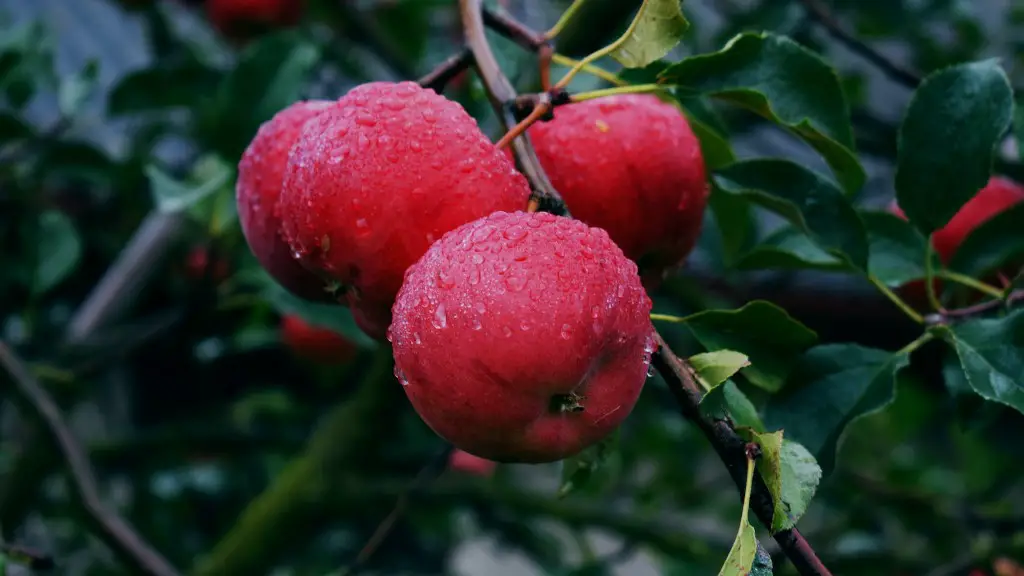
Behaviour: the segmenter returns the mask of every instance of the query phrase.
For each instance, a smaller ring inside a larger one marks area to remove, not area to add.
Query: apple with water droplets
[[[382,338],[391,320],[391,308],[406,271],[443,233],[498,210],[513,211],[526,207],[530,192],[527,182],[506,155],[496,148],[462,106],[414,83],[375,82],[356,87],[339,100],[335,106],[306,124],[291,152],[280,207],[284,233],[297,259],[307,268],[338,283],[361,328],[373,337]]]
[[[589,227],[582,222],[545,213],[499,212],[457,228],[442,237],[409,269],[393,310],[390,332],[398,377],[416,411],[435,432],[469,454],[499,462],[550,462],[570,456],[603,439],[621,424],[634,406],[645,381],[654,345],[650,300],[641,283],[635,263],[628,259],[603,229]]]
[[[637,262],[648,286],[655,287],[666,272],[680,265],[695,246],[700,233],[709,190],[704,162],[699,142],[679,108],[652,95],[616,95],[555,108],[553,121],[534,123],[529,132],[539,159],[553,185],[560,193],[573,216],[591,225],[604,228],[627,256]]]

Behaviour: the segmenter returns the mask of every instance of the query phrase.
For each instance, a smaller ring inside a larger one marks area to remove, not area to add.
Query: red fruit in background
[[[944,263],[948,263],[956,252],[960,245],[973,230],[997,214],[1024,200],[1024,188],[1010,180],[996,176],[991,178],[986,186],[982,189],[957,212],[947,224],[932,235],[933,246],[936,252]],[[891,212],[903,218],[907,217],[894,201],[889,208]]]
[[[573,216],[591,225],[605,229],[627,256],[637,262],[646,278],[657,279],[668,269],[679,265],[692,250],[699,236],[709,189],[699,143],[679,109],[651,95],[621,95],[587,101],[556,108],[553,121],[534,124],[529,132],[539,158],[555,188],[560,192]]]
[[[309,300],[325,300],[329,298],[324,281],[301,266],[293,256],[292,251],[281,235],[281,222],[277,211],[290,150],[304,124],[334,104],[332,101],[299,101],[279,112],[261,127],[243,155],[239,164],[236,197],[242,230],[250,248],[264,269],[281,285],[296,295]]]
[[[973,230],[997,214],[1024,200],[1024,188],[1010,180],[996,176],[990,179],[987,185],[962,207],[944,227],[933,233],[932,240],[935,251],[943,263],[949,263],[962,243]],[[927,304],[927,297],[923,280],[916,280],[908,283],[900,288],[901,295],[917,308],[925,308]],[[907,218],[894,200],[887,208],[890,212],[902,218]],[[934,280],[935,292],[941,293],[942,285],[940,280]]]
[[[215,283],[221,282],[227,279],[230,274],[229,262],[216,256],[211,264],[210,258],[210,252],[205,246],[196,246],[190,250],[186,258],[185,265],[185,270],[188,277],[194,280],[200,280],[208,278]]]
[[[478,457],[461,450],[456,449],[451,454],[448,465],[452,470],[476,476],[489,477],[494,473],[497,463],[483,458]]]
[[[282,319],[280,333],[282,341],[291,351],[300,357],[312,361],[325,364],[343,364],[353,360],[359,349],[352,343],[341,335],[322,327],[311,325],[295,315],[285,315]]]
[[[206,0],[206,7],[209,20],[220,31],[229,36],[245,35],[246,28],[255,26],[268,28],[285,27],[296,24],[301,18],[304,11],[304,0]]]
[[[410,82],[397,83],[373,82],[353,89],[328,111],[307,124],[292,151],[279,210],[287,240],[305,266],[341,283],[358,324],[372,337],[382,338],[391,320],[391,308],[406,271],[443,234],[463,224],[499,210],[524,209],[530,192],[526,180],[488,139],[460,105]]]
[[[653,328],[649,318],[651,303],[637,275],[637,268],[610,239],[605,231],[580,222],[543,213],[497,213],[447,233],[410,269],[394,307],[394,320],[390,332],[398,376],[416,411],[433,430],[461,450],[498,462],[548,462],[570,456],[608,436],[630,413],[644,384],[653,347]]]

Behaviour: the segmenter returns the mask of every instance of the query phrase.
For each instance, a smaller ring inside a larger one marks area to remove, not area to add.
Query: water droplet
[[[447,324],[447,318],[444,304],[439,304],[435,312],[434,317],[432,321],[433,326],[438,329],[442,329],[446,328]]]
[[[389,328],[386,331],[386,338],[388,342],[393,342],[393,331],[391,327],[387,327]]]
[[[620,284],[617,289],[617,296],[621,298],[622,297],[624,296],[625,290],[625,286],[621,284]]]
[[[507,239],[514,242],[523,239],[527,234],[527,230],[521,226],[515,225],[508,228],[503,231],[503,236]]]
[[[365,112],[361,112],[357,114],[357,115],[355,120],[357,124],[367,127],[371,127],[376,126],[377,122],[373,115]]]
[[[483,256],[479,254],[474,254],[470,256],[470,261],[474,264],[480,265],[483,261]]]
[[[591,310],[591,315],[594,320],[598,319],[600,314],[600,307],[598,306],[593,306]]]
[[[517,276],[510,276],[506,279],[505,283],[508,289],[515,292],[518,292],[523,290],[527,284],[527,280],[525,277],[516,275]]]
[[[528,321],[524,320],[523,319],[520,323],[520,329],[523,331],[528,331],[532,328]]]
[[[415,344],[418,345],[422,344],[421,336],[418,332],[414,332],[413,335]]]
[[[393,111],[399,111],[405,109],[405,103],[400,100],[393,98],[384,98],[379,102],[386,108]]]
[[[355,227],[357,235],[364,236],[368,235],[370,232],[370,228],[368,223],[365,218],[358,218],[355,223]]]
[[[422,147],[421,143],[417,140],[411,140],[408,145],[410,149],[416,152],[421,151]]]
[[[482,329],[482,325],[478,317],[473,317],[471,327],[474,331],[478,331]]]
[[[527,254],[523,253],[519,253],[514,256],[514,260],[518,262],[523,262],[527,260],[528,258]]]
[[[429,123],[436,123],[438,119],[436,111],[434,109],[429,107],[421,108],[421,114],[424,120]]]
[[[456,284],[451,274],[446,270],[438,270],[437,275],[437,285],[438,287],[446,290],[451,288]],[[441,309],[443,310],[443,304]]]
[[[566,340],[570,339],[572,335],[572,327],[568,324],[563,324],[561,328],[560,337]]]
[[[409,385],[408,379],[402,370],[396,366],[394,370],[394,375],[399,381],[403,387]]]
[[[503,334],[506,338],[511,337],[512,333],[513,333],[511,329],[507,326],[503,326],[502,331]]]
[[[481,277],[480,272],[478,268],[475,267],[470,270],[468,280],[471,285],[477,285],[480,281]]]
[[[648,366],[647,372],[646,374],[648,378],[653,377],[655,371],[653,366]]]
[[[475,308],[477,312],[482,314],[486,312],[486,308],[484,304],[482,302],[478,302],[475,304]]]

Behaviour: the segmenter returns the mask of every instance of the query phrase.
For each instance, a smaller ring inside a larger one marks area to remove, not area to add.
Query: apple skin
[[[625,257],[604,231],[574,220],[543,213],[499,212],[463,226],[445,235],[409,270],[394,307],[394,320],[390,332],[398,377],[416,411],[434,431],[460,449],[479,457],[499,462],[543,463],[571,456],[611,434],[631,412],[646,379],[654,340],[650,318],[651,302],[640,281],[635,263]]]
[[[618,95],[557,107],[552,121],[536,123],[528,130],[538,157],[554,187],[559,191],[573,217],[606,230],[627,256],[637,262],[648,286],[653,288],[667,272],[681,265],[696,244],[700,234],[709,191],[705,166],[698,140],[680,110],[652,95]]]
[[[946,225],[932,234],[932,244],[941,261],[946,265],[950,262],[960,246],[973,230],[993,217],[1024,200],[1024,188],[1015,182],[999,176],[993,176],[985,186],[954,215]],[[929,308],[924,280],[914,280],[900,287],[899,292],[912,306],[920,310]],[[895,200],[888,205],[888,211],[901,218],[907,219]],[[1014,276],[1016,271],[1012,270],[997,272],[994,280],[998,281],[1000,275]],[[936,278],[933,282],[936,293],[941,293],[943,284]]]
[[[302,267],[283,238],[278,208],[290,151],[301,130],[306,123],[335,104],[331,101],[311,100],[297,102],[282,110],[261,126],[239,162],[236,189],[236,200],[241,228],[248,245],[261,265],[275,281],[295,295],[310,301],[328,301],[333,300],[325,288],[326,284],[321,278]]]
[[[281,339],[285,346],[297,356],[306,360],[321,364],[336,365],[346,364],[352,361],[358,353],[358,347],[343,336],[323,327],[311,325],[296,315],[287,314],[282,317],[280,332]]]
[[[391,309],[407,268],[419,259],[432,243],[450,230],[498,210],[525,209],[530,193],[527,181],[481,131],[476,121],[458,104],[411,82],[374,82],[352,89],[333,108],[306,124],[291,152],[279,209],[286,240],[304,267],[340,284],[357,323],[370,336],[382,340],[391,321]]]

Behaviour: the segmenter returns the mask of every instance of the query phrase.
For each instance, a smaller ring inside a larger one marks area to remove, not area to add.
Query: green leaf
[[[690,25],[682,13],[681,0],[645,0],[629,28],[614,50],[610,55],[627,68],[642,68],[657,61],[666,55],[677,45]]]
[[[947,224],[954,214],[986,184],[990,175],[994,149],[1010,125],[1013,108],[1012,91],[1006,75],[994,59],[946,68],[928,76],[914,94],[899,131],[897,168],[895,185],[899,205],[914,225],[927,235]]]
[[[829,473],[834,466],[837,448],[844,432],[851,423],[862,416],[881,410],[893,401],[896,378],[899,372],[909,364],[909,354],[895,353],[849,344],[830,344],[816,347],[807,352],[798,363],[785,393],[770,398],[766,406],[764,416],[766,426],[770,429],[785,429],[786,436],[806,447],[817,459],[824,473]]]
[[[321,57],[321,49],[302,33],[292,30],[269,35],[248,47],[242,55],[238,64],[223,80],[217,89],[213,105],[204,116],[205,136],[225,158],[238,158],[262,123],[268,120],[276,113],[299,99],[304,89],[305,80]]]
[[[0,113],[0,145],[6,145],[15,142],[29,139],[34,136],[34,132],[31,127],[15,115],[7,113]]]
[[[748,522],[739,532],[729,553],[720,571],[718,576],[747,576],[751,574],[757,553],[758,545],[754,528]]]
[[[906,220],[888,212],[862,212],[861,217],[867,230],[870,248],[869,272],[889,287],[898,287],[910,281],[926,277],[924,267],[927,244],[925,237]],[[935,255],[934,264],[937,270],[941,264]]]
[[[982,278],[1008,265],[1019,266],[1024,260],[1024,201],[1019,203],[997,214],[974,229],[959,246],[949,264],[949,268],[975,278]]]
[[[82,106],[95,91],[99,72],[99,63],[95,60],[91,60],[76,74],[70,75],[62,80],[58,90],[58,108],[62,116],[66,118],[75,117],[80,111]]]
[[[151,192],[157,209],[166,213],[182,212],[189,209],[221,188],[228,183],[232,175],[231,170],[225,166],[218,173],[214,174],[199,185],[189,185],[176,180],[154,165],[148,165],[145,170],[150,183]]]
[[[617,475],[616,471],[622,466],[618,448],[620,432],[616,431],[605,439],[575,455],[563,461],[562,470],[562,480],[557,496],[561,498],[585,488],[596,491],[604,490],[612,483]]]
[[[224,75],[194,60],[178,65],[146,69],[128,74],[113,87],[108,97],[107,106],[108,114],[114,116],[153,111],[160,111],[172,108],[192,108],[198,106],[201,101],[216,90],[218,82]]]
[[[853,151],[854,144],[849,108],[837,73],[819,56],[788,38],[768,33],[747,33],[737,35],[721,51],[686,58],[663,71],[658,82],[676,85],[681,91],[711,95],[748,109],[788,129],[803,139],[824,157],[846,192],[857,191],[865,182],[865,174]]]
[[[767,236],[763,241],[741,257],[735,262],[734,267],[741,270],[779,269],[800,270],[845,271],[849,270],[849,265],[820,248],[802,231],[792,226],[784,226]]]
[[[739,257],[756,235],[756,225],[753,218],[752,208],[750,202],[739,196],[723,192],[713,185],[708,200],[708,205],[716,222],[721,238],[723,255],[726,266],[734,265]]]
[[[764,426],[756,408],[749,399],[731,379],[705,393],[701,400],[700,407],[701,412],[704,416],[714,419],[731,419],[738,428],[748,428],[757,432],[764,432]]]
[[[991,319],[977,319],[957,324],[945,331],[946,338],[951,341],[955,348],[968,382],[973,390],[985,399],[1007,405],[1024,413],[1024,310],[1019,310],[1003,318]]]
[[[801,444],[783,438],[783,430],[771,433],[754,435],[754,440],[762,447],[762,458],[758,460],[757,467],[773,499],[774,513],[770,529],[772,533],[792,528],[804,513],[813,497],[821,477],[821,470],[814,458]]]
[[[689,363],[696,371],[698,376],[707,388],[713,388],[718,386],[735,374],[741,369],[750,365],[748,357],[744,354],[729,350],[714,351],[695,355],[689,358]]]
[[[350,341],[363,348],[373,349],[378,346],[377,342],[368,337],[356,324],[348,307],[340,305],[312,303],[295,296],[272,280],[261,268],[253,271],[259,278],[259,284],[263,286],[262,295],[281,314],[295,315],[311,325],[329,329],[343,336]]]
[[[37,261],[32,283],[32,292],[36,295],[44,294],[58,284],[73,272],[80,260],[82,251],[82,243],[78,233],[73,224],[67,216],[57,210],[45,211],[39,216],[36,240]]]
[[[780,215],[809,236],[820,247],[835,256],[845,260],[861,271],[867,268],[868,244],[863,224],[846,196],[828,180],[809,169],[789,161],[773,159],[756,159],[735,163],[719,171],[715,178],[716,185],[726,192],[743,196],[763,207]]]
[[[781,389],[790,371],[792,361],[817,341],[815,333],[791,317],[782,309],[766,301],[754,301],[737,310],[714,310],[697,313],[689,317],[686,324],[698,341],[709,351],[735,350],[747,355],[752,365],[742,369],[742,374],[754,384],[773,393]]]
[[[735,162],[735,155],[728,140],[708,125],[684,109],[684,113],[694,134],[698,138],[704,163],[708,170],[715,170]]]

